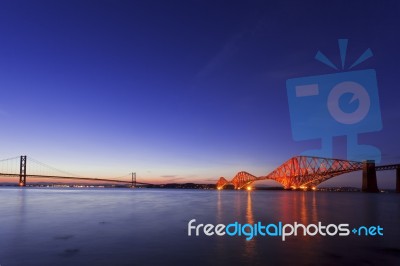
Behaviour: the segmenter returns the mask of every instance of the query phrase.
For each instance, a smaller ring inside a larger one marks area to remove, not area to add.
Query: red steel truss
[[[257,177],[254,176],[246,172],[242,171],[238,173],[237,173],[235,177],[231,181],[235,188],[240,189],[252,183],[257,180]]]
[[[220,177],[220,178],[217,183],[216,186],[219,190],[220,189],[224,187],[225,185],[229,183],[229,181],[227,181],[224,177]]]
[[[217,188],[219,189],[223,188],[226,184],[233,184],[236,190],[250,185],[255,181],[269,179],[274,180],[282,184],[287,189],[291,188],[295,189],[299,188],[304,189],[308,189],[313,188],[322,182],[335,176],[355,171],[362,170],[363,163],[361,162],[317,157],[303,156],[298,156],[290,159],[266,176],[256,177],[246,172],[239,172],[229,183],[225,178],[221,177],[217,183]]]
[[[227,181],[224,177],[220,177],[219,181],[217,183],[217,188],[220,189],[224,187],[225,185],[229,184],[233,185],[235,189],[240,189],[258,180],[259,179],[255,176],[248,173],[244,171],[240,171],[242,172],[237,173],[235,177],[230,181]]]

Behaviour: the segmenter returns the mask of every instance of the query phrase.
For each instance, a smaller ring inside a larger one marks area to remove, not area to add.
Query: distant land
[[[131,184],[115,184],[93,183],[73,183],[51,182],[32,182],[26,184],[26,187],[47,187],[66,188],[70,187],[71,188],[132,188]],[[191,189],[216,189],[216,184],[206,184],[184,183],[183,184],[177,183],[169,183],[167,184],[157,184],[137,185],[136,188],[168,188]],[[19,187],[17,183],[11,182],[4,182],[0,184],[0,186],[7,187]]]

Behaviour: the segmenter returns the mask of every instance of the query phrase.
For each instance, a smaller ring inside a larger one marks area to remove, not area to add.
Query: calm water
[[[394,194],[332,193],[325,192],[242,191],[162,190],[139,189],[0,189],[0,266],[25,265],[211,265],[237,265],[241,264],[256,265],[332,265],[343,264],[366,265],[400,265],[400,195]],[[321,222],[326,223],[348,223],[352,225],[381,225],[384,229],[384,237],[303,237],[290,237],[283,243],[279,237],[257,237],[248,242],[242,237],[187,237],[187,222],[194,218],[199,223],[229,223],[237,221],[243,223],[261,222],[266,223],[281,221],[285,223],[301,222],[305,224]]]

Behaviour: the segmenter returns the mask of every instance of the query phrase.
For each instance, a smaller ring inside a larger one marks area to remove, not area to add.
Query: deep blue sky
[[[400,66],[400,4],[396,1],[251,1],[1,1],[0,6],[0,145],[0,159],[25,154],[56,167],[83,175],[117,176],[136,170],[140,179],[184,182],[217,180],[219,176],[232,177],[241,169],[257,175],[265,175],[283,162],[307,149],[319,147],[318,141],[295,142],[292,138],[286,88],[286,79],[336,72],[313,58],[319,49],[336,63],[340,61],[337,38],[349,38],[348,60],[353,61],[369,47],[375,55],[355,69],[373,68],[377,72],[383,127],[381,132],[365,134],[360,137],[361,141],[381,148],[383,163],[399,162],[400,104],[399,74]],[[338,150],[345,145],[345,138],[338,137],[334,140]],[[344,185],[353,183],[337,178]]]

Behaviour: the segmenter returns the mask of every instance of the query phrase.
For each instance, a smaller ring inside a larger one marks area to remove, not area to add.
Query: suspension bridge
[[[283,185],[284,189],[300,189],[307,190],[311,189],[315,190],[317,185],[333,177],[347,173],[362,170],[362,192],[379,192],[377,185],[376,171],[392,170],[396,170],[396,192],[400,192],[400,164],[376,166],[374,161],[367,161],[361,162],[317,157],[307,156],[297,156],[290,159],[267,175],[257,177],[247,172],[243,171],[237,173],[231,181],[229,181],[221,176],[216,185],[217,189],[222,189],[227,186],[232,186],[237,189],[249,188],[253,182],[264,180],[273,180]]]
[[[125,175],[113,178],[106,178],[84,177],[80,176],[64,171],[60,170],[56,168],[29,157],[29,165],[28,162],[28,157],[24,155],[11,158],[0,160],[0,176],[17,177],[19,178],[19,186],[26,186],[27,178],[61,179],[65,180],[88,181],[96,181],[109,183],[113,183],[126,184],[135,187],[139,185],[151,185],[148,183],[138,182],[136,177],[136,173],[133,172]],[[28,164],[29,166],[29,173],[28,170]]]

